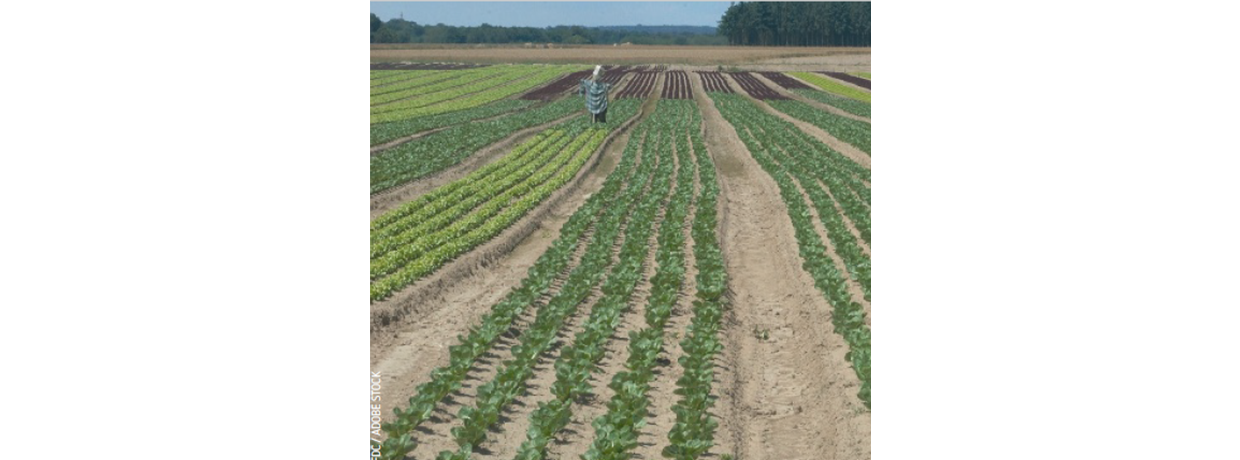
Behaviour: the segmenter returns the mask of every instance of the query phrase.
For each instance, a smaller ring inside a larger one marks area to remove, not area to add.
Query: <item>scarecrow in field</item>
[[[583,79],[578,93],[586,95],[586,108],[591,113],[593,122],[600,123],[605,123],[608,105],[607,94],[612,85],[609,83],[604,83],[600,81],[602,72],[601,66],[596,65],[592,77],[588,79]]]

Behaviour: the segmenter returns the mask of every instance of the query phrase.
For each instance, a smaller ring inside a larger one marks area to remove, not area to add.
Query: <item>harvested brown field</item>
[[[554,45],[550,48],[526,47],[519,45],[429,45],[407,44],[372,44],[371,49],[371,62],[460,62],[483,63],[557,63],[629,65],[648,64],[681,65],[746,65],[748,70],[815,70],[870,71],[870,49],[838,47],[732,47],[632,45],[620,46],[598,45]]]

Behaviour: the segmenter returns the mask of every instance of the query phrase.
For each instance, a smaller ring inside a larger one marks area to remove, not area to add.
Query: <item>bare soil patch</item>
[[[870,48],[838,47],[766,47],[633,45],[621,46],[599,45],[554,45],[550,48],[525,47],[521,45],[437,45],[403,44],[395,45],[373,44],[371,48],[371,63],[402,62],[409,63],[435,61],[479,63],[559,63],[633,65],[660,64],[784,66],[798,69],[812,67],[818,70],[870,71]],[[750,70],[776,70],[771,67]]]

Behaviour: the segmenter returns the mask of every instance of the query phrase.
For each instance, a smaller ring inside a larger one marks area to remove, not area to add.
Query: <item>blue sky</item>
[[[485,23],[498,26],[516,26],[543,27],[561,25],[601,26],[610,25],[677,25],[716,26],[730,2],[370,2],[370,11],[384,21],[398,17],[403,10],[404,19],[422,24],[442,24],[457,26],[476,26]]]

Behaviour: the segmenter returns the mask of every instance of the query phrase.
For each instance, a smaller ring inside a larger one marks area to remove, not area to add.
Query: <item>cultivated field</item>
[[[401,52],[444,55],[373,66],[371,74],[371,264],[372,370],[383,375],[382,458],[447,459],[858,459],[870,457],[871,205],[869,78],[869,50],[825,55],[799,54],[796,58],[842,59],[834,64],[692,65],[644,56],[666,50],[657,47],[610,62],[595,48],[541,51],[540,63],[498,64],[537,60],[523,49],[482,50],[418,48],[371,51],[374,62]],[[576,90],[596,60],[608,63],[603,80],[613,84],[606,123],[592,123]],[[768,60],[803,50],[744,48],[728,59]],[[573,61],[557,52],[592,53]],[[865,65],[838,65],[861,55]]]

